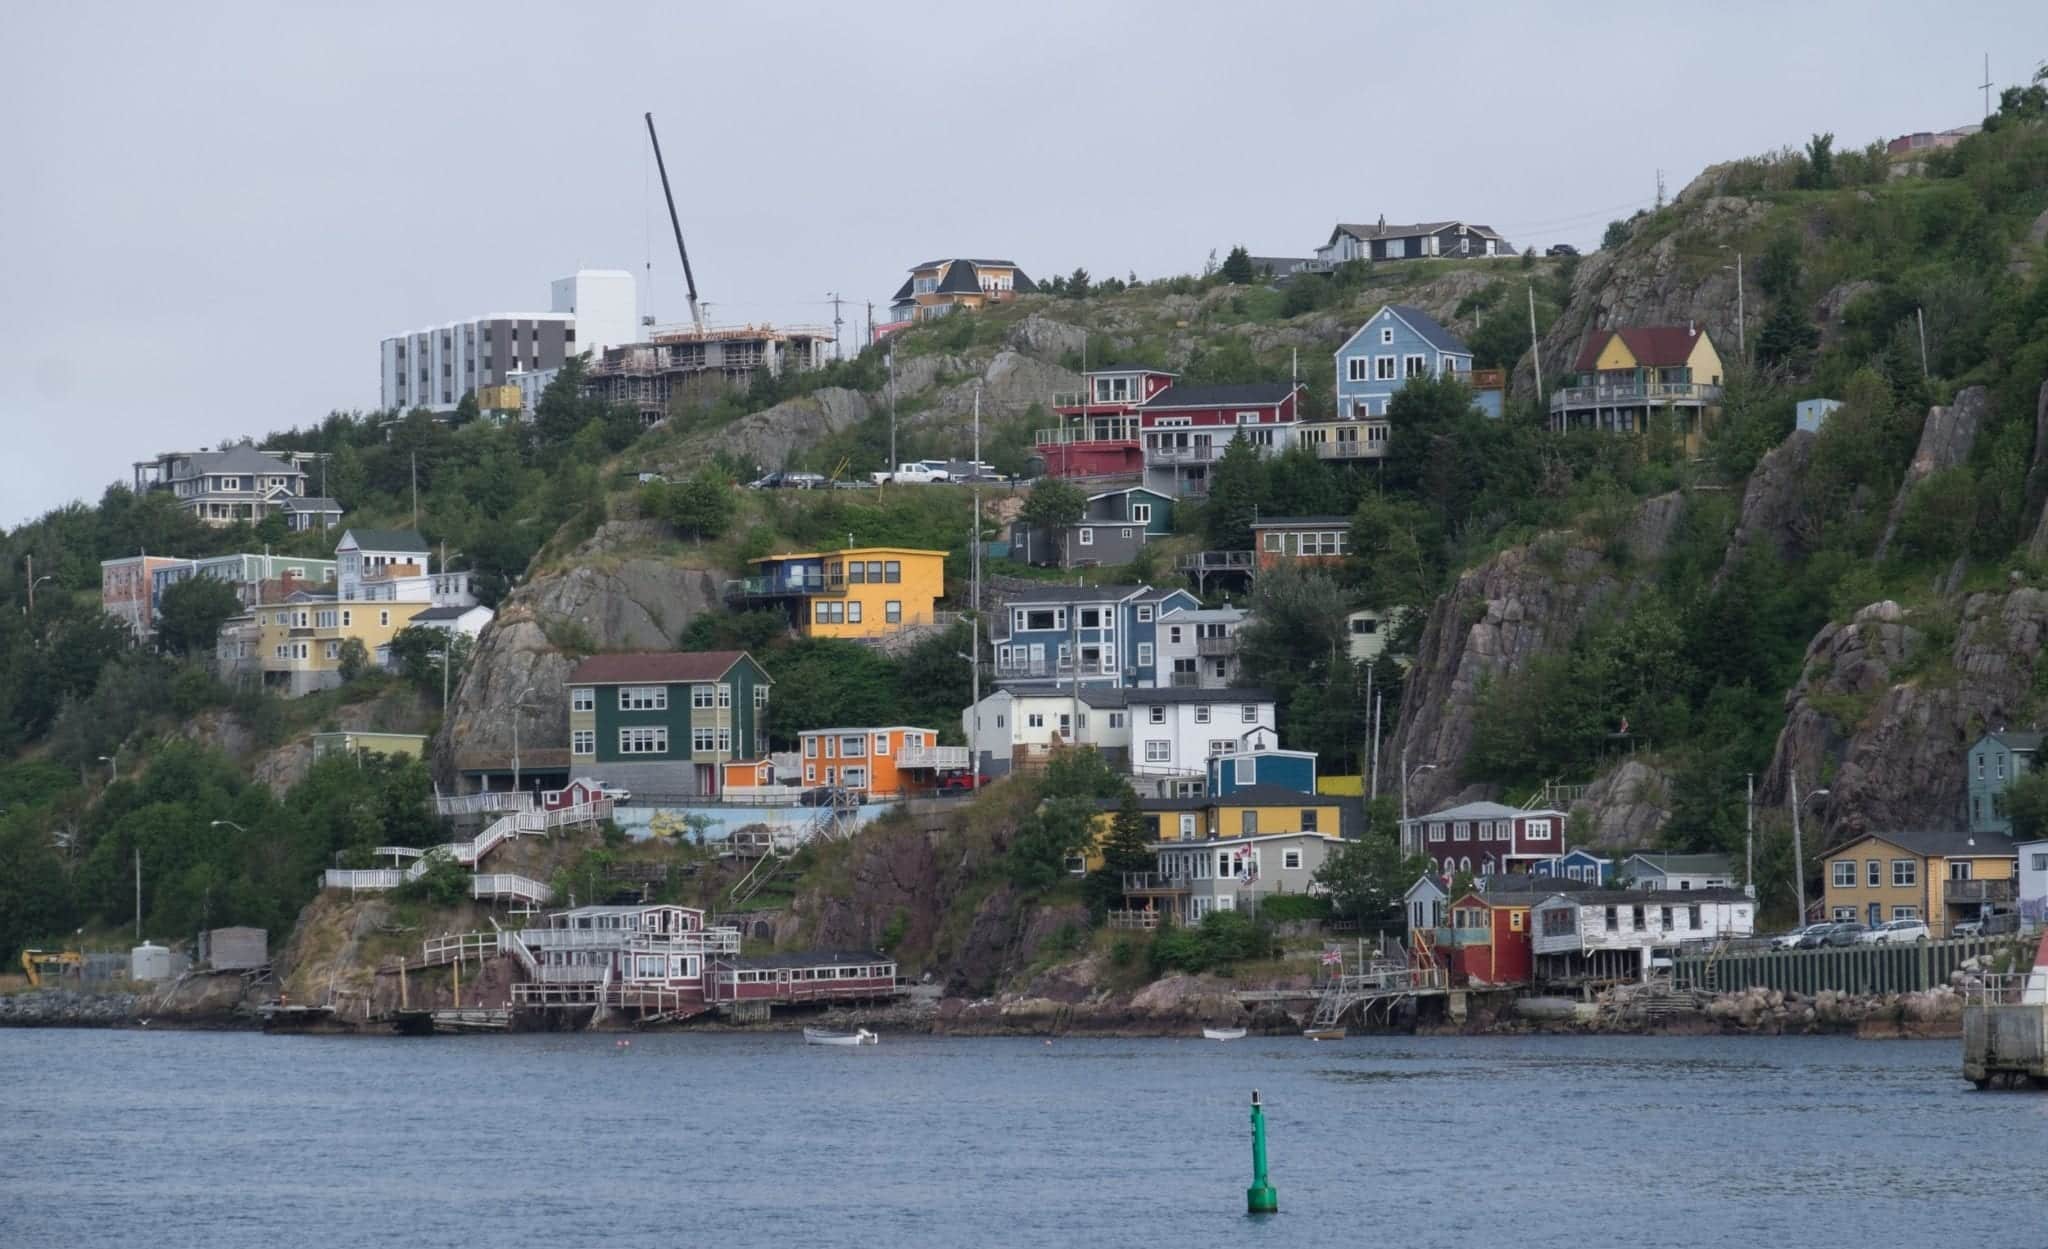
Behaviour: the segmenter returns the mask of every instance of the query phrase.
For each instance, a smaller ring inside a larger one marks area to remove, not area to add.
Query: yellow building
[[[1897,919],[1922,919],[1936,939],[1950,934],[1955,923],[2015,907],[2018,858],[2013,843],[1998,834],[1959,832],[1870,833],[1826,855],[1823,902],[1828,919],[1858,921],[1871,926]]]
[[[860,547],[834,551],[775,555],[752,561],[758,572],[734,584],[731,597],[759,602],[779,601],[788,604],[798,632],[809,637],[867,638],[885,635],[912,626],[936,623],[936,604],[944,593],[945,551],[894,547]]]
[[[1703,448],[1705,426],[1719,409],[1723,391],[1724,365],[1709,332],[1695,324],[1598,330],[1589,337],[1575,364],[1576,379],[1551,393],[1549,424],[1553,432],[1587,429],[1643,434],[1666,427],[1691,455]]]
[[[313,734],[312,739],[313,756],[316,761],[330,754],[343,753],[355,756],[366,752],[419,759],[424,757],[428,739],[426,735],[365,731],[336,731]]]
[[[1018,266],[1006,260],[956,258],[928,261],[913,267],[909,277],[891,301],[891,320],[897,323],[920,321],[962,308],[973,309],[1014,298],[1017,294],[1034,293],[1038,288]]]
[[[1146,839],[1154,845],[1310,831],[1332,840],[1343,837],[1340,802],[1327,795],[1311,795],[1279,786],[1253,786],[1222,797],[1141,799],[1139,804],[1146,826]],[[1110,800],[1095,821],[1096,838],[1074,870],[1097,870],[1104,864],[1100,846],[1111,830],[1119,803]]]
[[[341,656],[344,643],[352,638],[361,642],[368,660],[374,663],[380,650],[419,613],[432,607],[429,602],[347,601],[321,600],[263,606],[252,613],[262,637],[258,647],[265,686],[294,697],[341,684]]]

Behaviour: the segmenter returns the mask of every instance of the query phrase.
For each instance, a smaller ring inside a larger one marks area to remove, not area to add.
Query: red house
[[[1293,444],[1301,386],[1292,382],[1217,385],[1172,385],[1139,405],[1139,432],[1143,442],[1143,461],[1147,487],[1174,496],[1207,494],[1209,469],[1233,439],[1244,438],[1262,455],[1271,455]]]
[[[543,810],[554,811],[596,804],[608,797],[605,786],[599,781],[587,777],[575,779],[560,790],[541,791],[540,804]]]
[[[1473,890],[1451,902],[1448,912],[1450,927],[1420,930],[1416,937],[1429,945],[1432,960],[1446,970],[1451,985],[1511,985],[1529,982],[1533,966],[1530,913],[1534,904],[1550,896],[1538,890],[1502,895],[1487,895]]]
[[[1521,809],[1490,802],[1473,802],[1411,819],[1403,825],[1401,838],[1403,855],[1426,855],[1435,869],[1449,878],[1465,872],[1481,878],[1499,874],[1527,874],[1534,862],[1565,854],[1564,832],[1568,819],[1566,812],[1550,809]]]
[[[1049,475],[1067,477],[1141,474],[1144,464],[1140,448],[1138,406],[1172,386],[1175,373],[1139,366],[1112,365],[1083,372],[1085,389],[1077,394],[1059,396],[1054,410],[1062,417],[1061,427],[1036,431],[1035,450]]]

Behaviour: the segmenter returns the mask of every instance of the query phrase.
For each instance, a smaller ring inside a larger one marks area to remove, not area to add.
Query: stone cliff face
[[[1986,389],[1978,386],[1964,389],[1949,407],[1934,406],[1928,413],[1914,458],[1909,464],[1891,509],[1885,531],[1876,551],[1876,559],[1883,560],[1913,494],[1922,483],[1935,473],[1956,467],[1967,460],[1989,406]]]

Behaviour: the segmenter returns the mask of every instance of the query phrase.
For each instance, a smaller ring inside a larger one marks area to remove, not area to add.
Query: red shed
[[[1490,896],[1473,891],[1458,898],[1449,907],[1450,928],[1436,930],[1433,942],[1438,960],[1449,970],[1452,983],[1496,986],[1527,983],[1530,979],[1533,963],[1529,918],[1532,906],[1546,896],[1539,892]]]

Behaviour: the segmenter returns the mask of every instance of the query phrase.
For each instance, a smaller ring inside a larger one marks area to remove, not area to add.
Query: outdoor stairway
[[[509,840],[610,818],[612,807],[610,799],[551,811],[517,810],[506,812],[470,841],[445,843],[425,850],[400,846],[378,846],[374,852],[378,857],[412,858],[411,866],[401,869],[330,869],[323,876],[325,888],[382,892],[418,880],[438,861],[451,861],[474,869],[489,853]],[[515,913],[530,914],[553,899],[548,885],[523,876],[507,873],[473,874],[471,896],[476,899],[509,902]]]

